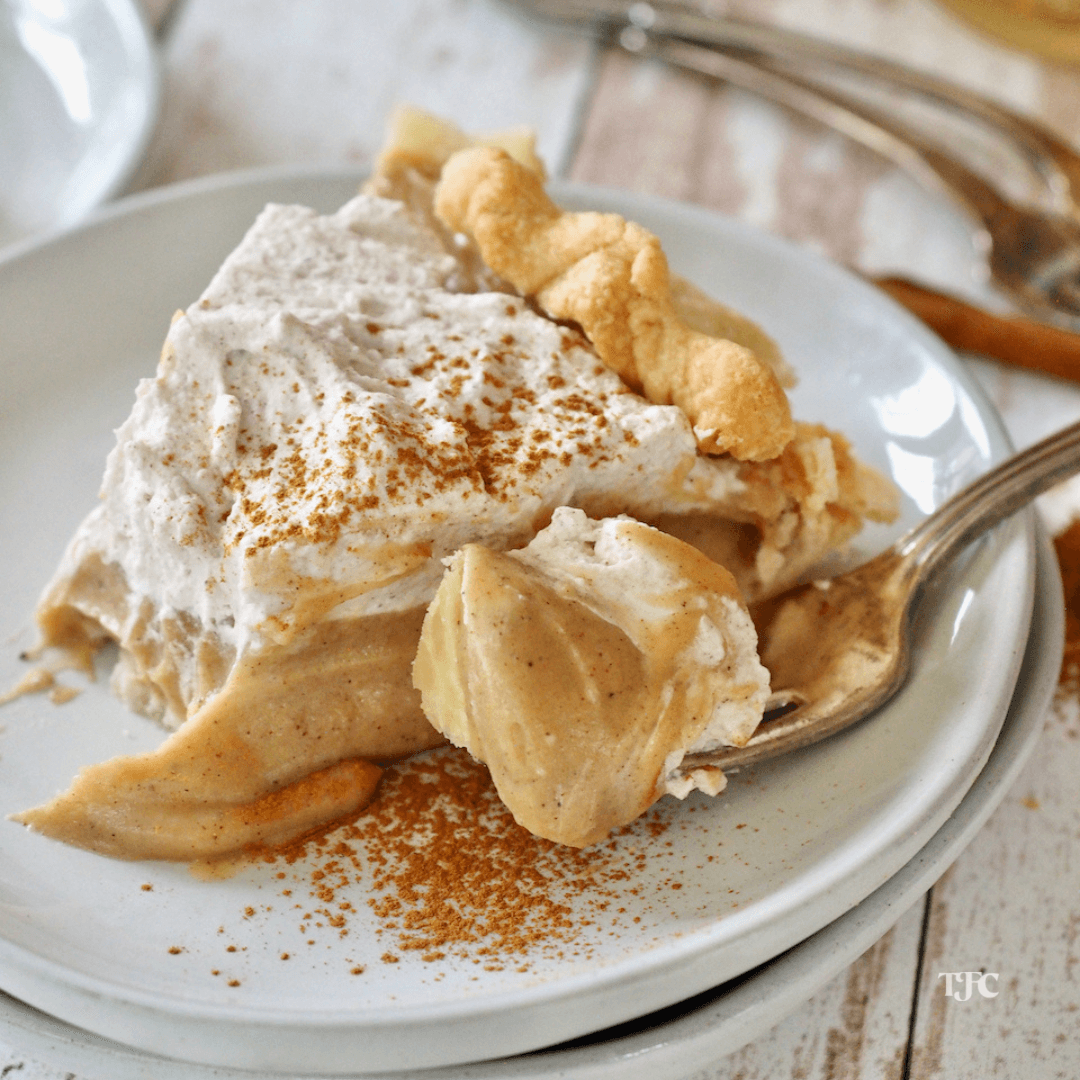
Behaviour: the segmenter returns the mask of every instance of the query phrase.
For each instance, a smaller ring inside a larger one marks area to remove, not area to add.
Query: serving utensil
[[[882,553],[860,567],[825,582],[803,585],[770,602],[759,614],[762,659],[772,676],[772,710],[746,745],[686,756],[681,766],[682,773],[707,765],[727,769],[749,765],[810,745],[850,727],[888,701],[901,688],[910,671],[913,612],[928,582],[948,561],[979,536],[1017,511],[1045,490],[1080,471],[1080,426],[1078,422],[1003,462],[951,498]]]
[[[747,89],[841,132],[898,164],[926,187],[949,197],[973,223],[975,247],[986,257],[991,280],[1018,308],[1042,322],[1080,332],[1080,155],[1036,123],[964,89],[881,58],[867,56],[802,35],[732,19],[702,16],[677,6],[597,0],[515,0],[520,8],[604,33],[626,50]],[[972,169],[911,126],[822,82],[831,72],[872,78],[889,87],[910,91],[995,131],[1032,169],[1041,182],[1041,206],[1028,206],[1013,201]]]
[[[869,54],[804,33],[725,15],[700,13],[683,2],[627,0],[507,0],[524,12],[586,29],[615,42],[633,53],[640,50],[643,34],[650,40],[677,40],[712,48],[819,83],[831,75],[849,76],[891,92],[907,92],[964,120],[974,121],[1007,142],[1042,182],[1044,209],[1080,217],[1080,153],[1040,123],[963,86],[878,55]]]

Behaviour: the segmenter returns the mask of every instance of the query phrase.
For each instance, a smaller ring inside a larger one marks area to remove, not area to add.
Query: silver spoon
[[[949,499],[931,515],[867,563],[826,583],[800,586],[770,603],[761,632],[761,655],[776,688],[770,702],[790,710],[771,719],[769,712],[747,745],[687,756],[680,766],[682,773],[705,766],[718,766],[725,770],[763,761],[822,740],[854,724],[892,698],[909,675],[912,610],[929,579],[947,561],[978,536],[1011,515],[1058,482],[1080,472],[1080,422],[1010,458]]]

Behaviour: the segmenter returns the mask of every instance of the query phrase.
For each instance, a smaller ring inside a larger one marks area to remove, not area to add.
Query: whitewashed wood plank
[[[979,261],[972,246],[970,225],[943,197],[929,194],[876,155],[826,129],[745,92],[719,86],[612,51],[601,58],[596,91],[582,128],[582,139],[570,173],[580,181],[624,187],[699,203],[812,248],[834,259],[872,271],[899,271],[980,295],[977,284]]]
[[[473,131],[527,123],[538,132],[540,151],[557,171],[572,141],[581,98],[589,86],[590,43],[582,37],[526,23],[494,0],[350,0],[307,0],[302,5],[282,0],[184,0],[163,48],[165,94],[161,123],[136,186],[144,187],[222,170],[276,163],[368,163],[381,144],[386,118],[398,102],[409,102],[450,118]]]
[[[687,1080],[896,1080],[901,1080],[908,1037],[909,1018],[925,903],[920,901],[874,946],[797,1011],[779,1023],[772,1032]]]
[[[1004,803],[934,891],[918,1006],[912,1076],[924,1080],[987,1080],[998,1077],[1072,1080],[1080,1074],[1080,806],[1075,778],[1080,774],[1080,698],[1075,691],[1058,697],[1032,759]],[[997,975],[983,984],[998,997],[983,997],[977,988],[966,1002],[947,996],[943,972],[984,971]]]

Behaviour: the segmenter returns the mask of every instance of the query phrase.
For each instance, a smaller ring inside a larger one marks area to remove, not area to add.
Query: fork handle
[[[838,131],[894,162],[927,188],[951,198],[981,230],[976,243],[986,251],[991,247],[987,225],[1009,214],[1013,207],[969,167],[946,155],[915,132],[868,107],[849,100],[832,91],[788,73],[782,73],[697,44],[644,33],[640,36],[622,35],[621,45],[636,54],[652,57],[693,72],[741,86]]]

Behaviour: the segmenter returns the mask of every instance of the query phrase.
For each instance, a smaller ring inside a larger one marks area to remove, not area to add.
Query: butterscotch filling
[[[505,554],[472,544],[456,556],[427,614],[414,671],[426,711],[435,726],[489,767],[499,795],[521,825],[538,835],[580,848],[633,820],[668,790],[684,796],[694,786],[716,793],[725,783],[720,773],[676,779],[677,764],[686,753],[725,744],[744,745],[760,720],[768,690],[768,674],[757,661],[756,634],[730,574],[686,544],[628,518],[591,523],[581,512],[563,509],[526,549]]]
[[[114,758],[82,769],[70,789],[47,804],[15,817],[59,840],[117,857],[191,860],[225,854],[242,848],[281,842],[362,807],[374,789],[380,770],[372,762],[408,756],[444,741],[426,720],[410,676],[425,610],[421,608],[391,615],[323,621],[288,643],[246,655],[234,665],[223,686],[155,751],[140,755]]]
[[[845,438],[821,426],[796,422],[794,437],[777,459],[764,462],[740,462],[737,467],[738,484],[714,511],[667,512],[649,519],[650,524],[690,544],[732,572],[746,601],[753,604],[788,588],[859,533],[865,521],[888,522],[897,514],[896,493],[890,482],[855,459]]]

